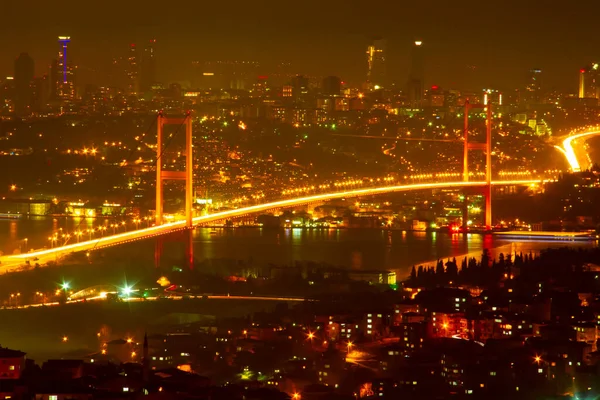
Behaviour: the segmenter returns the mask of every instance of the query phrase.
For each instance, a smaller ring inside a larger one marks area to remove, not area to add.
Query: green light
[[[228,126],[228,122],[226,120],[223,124],[224,127],[227,127]]]
[[[68,282],[64,282],[64,280],[61,286],[62,289],[64,290],[68,290],[70,287],[70,283]]]
[[[335,130],[336,128],[336,124],[332,124],[331,127],[331,129]]]

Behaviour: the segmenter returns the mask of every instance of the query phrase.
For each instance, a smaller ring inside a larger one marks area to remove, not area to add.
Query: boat
[[[18,219],[22,217],[22,215],[21,214],[7,213],[0,213],[0,219]]]

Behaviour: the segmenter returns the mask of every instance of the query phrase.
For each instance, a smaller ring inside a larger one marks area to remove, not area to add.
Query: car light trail
[[[238,217],[274,209],[296,206],[316,202],[351,197],[376,195],[386,193],[435,189],[449,189],[465,187],[484,187],[487,182],[481,181],[457,182],[447,182],[412,184],[356,189],[282,200],[214,213],[193,218],[193,224],[208,223],[225,219]],[[66,254],[73,252],[92,250],[96,248],[115,245],[185,229],[185,221],[181,220],[160,225],[103,237],[96,239],[28,253],[6,256],[0,258],[3,262],[8,261],[17,261]],[[513,185],[526,186],[543,182],[539,179],[531,179],[527,180],[510,180],[494,181],[491,185]]]
[[[572,171],[577,172],[581,171],[581,167],[575,153],[574,149],[572,145],[573,140],[575,140],[586,137],[600,134],[600,130],[595,130],[573,135],[568,137],[564,139],[562,148],[558,146],[554,146],[561,151],[566,158]]]

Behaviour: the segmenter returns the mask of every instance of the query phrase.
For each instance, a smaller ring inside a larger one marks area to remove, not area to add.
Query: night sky
[[[545,0],[468,1],[426,0],[415,1],[313,0],[295,1],[287,0],[223,1],[91,0],[81,1],[4,0],[0,28],[0,75],[13,75],[13,59],[25,50],[36,60],[36,73],[43,74],[58,50],[57,35],[71,35],[71,57],[80,68],[80,82],[101,84],[108,64],[113,57],[125,55],[130,42],[142,43],[151,38],[157,38],[157,60],[159,79],[165,81],[186,81],[192,60],[256,60],[265,65],[264,71],[277,61],[290,61],[295,72],[311,75],[337,75],[350,82],[359,83],[364,79],[366,45],[370,37],[382,34],[388,41],[388,76],[403,84],[408,74],[410,47],[415,38],[422,38],[426,47],[426,85],[436,84],[446,88],[478,89],[489,86],[506,89],[522,86],[528,68],[543,68],[545,88],[576,91],[578,69],[586,63],[600,59],[600,36],[598,32],[600,0],[584,0],[573,2]]]

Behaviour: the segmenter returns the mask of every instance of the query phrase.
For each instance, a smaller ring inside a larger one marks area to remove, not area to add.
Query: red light
[[[430,88],[433,90],[438,90],[439,88],[439,86],[435,85],[434,85]]]
[[[586,72],[585,69],[580,69],[580,73],[585,73]]]
[[[262,75],[258,76],[258,79],[261,80],[267,80],[268,78],[269,77],[265,75]]]

